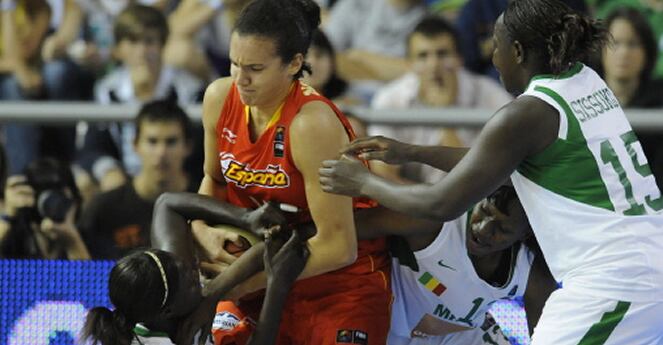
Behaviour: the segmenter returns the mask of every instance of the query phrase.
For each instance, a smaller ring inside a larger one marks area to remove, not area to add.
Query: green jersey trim
[[[589,149],[579,123],[567,102],[556,92],[548,88],[540,86],[535,86],[534,90],[545,94],[555,101],[564,111],[568,125],[568,135],[566,139],[557,138],[553,143],[541,152],[528,158],[521,163],[517,170],[528,179],[540,186],[555,193],[579,202],[611,211],[616,210],[611,201],[607,188],[600,175],[599,168],[593,155]]]
[[[577,61],[570,69],[562,73],[557,75],[551,74],[541,74],[533,76],[528,84],[527,90],[532,82],[536,80],[547,79],[554,79],[558,80],[563,79],[567,79],[572,77],[579,73],[583,69],[583,64]]]
[[[145,327],[139,324],[138,324],[134,327],[133,331],[135,334],[139,336],[148,338],[149,337],[168,337],[168,334],[164,332],[152,331]]]
[[[591,327],[581,340],[578,345],[600,345],[605,344],[611,334],[623,318],[630,307],[631,303],[629,302],[619,301],[613,311],[604,313],[600,321],[591,326]]]

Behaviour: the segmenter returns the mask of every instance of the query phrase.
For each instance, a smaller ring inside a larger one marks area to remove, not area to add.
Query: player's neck
[[[480,257],[476,256],[469,256],[472,262],[478,276],[483,280],[494,286],[501,286],[507,283],[509,279],[510,273],[515,261],[516,248],[513,246],[506,249]]]
[[[290,92],[291,88],[293,84],[291,83],[286,87],[280,89],[278,94],[271,98],[270,102],[260,105],[250,106],[250,115],[251,119],[259,123],[262,122],[268,122],[281,105],[283,104]]]

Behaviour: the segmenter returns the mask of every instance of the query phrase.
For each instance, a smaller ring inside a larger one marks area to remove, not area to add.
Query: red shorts
[[[357,270],[357,264],[349,271],[342,270],[304,280],[297,283],[291,292],[284,310],[277,345],[298,345],[302,344],[317,345],[347,344],[370,345],[385,345],[390,324],[392,296],[390,286],[390,273],[389,266],[382,263],[377,268],[372,257],[365,257],[367,260],[364,268],[373,272]]]

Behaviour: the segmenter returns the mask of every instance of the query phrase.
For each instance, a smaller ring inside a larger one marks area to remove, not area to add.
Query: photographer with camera
[[[28,165],[23,174],[9,177],[6,182],[4,211],[0,221],[0,241],[0,258],[89,259],[90,256],[75,224],[81,199],[70,169],[55,159],[45,158],[36,160]]]

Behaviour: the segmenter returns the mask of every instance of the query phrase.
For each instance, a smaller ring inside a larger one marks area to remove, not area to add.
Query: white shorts
[[[532,345],[663,345],[663,302],[649,303],[639,303],[610,300],[583,295],[561,288],[552,293],[546,303],[541,317],[533,333]]]
[[[503,333],[499,325],[495,323],[493,318],[488,312],[486,320],[492,320],[492,322],[486,321],[483,326],[468,330],[452,333],[442,336],[417,337],[413,338],[399,336],[390,332],[388,336],[387,345],[511,345],[508,339]]]

